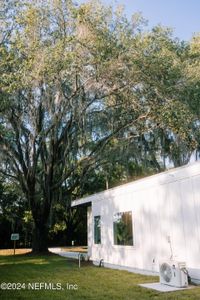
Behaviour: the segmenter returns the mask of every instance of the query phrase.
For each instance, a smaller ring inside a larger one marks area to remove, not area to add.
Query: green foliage
[[[54,233],[58,233],[60,231],[64,231],[66,228],[66,223],[65,225],[64,221],[63,221],[59,223],[55,223],[52,230]]]
[[[128,180],[136,176],[162,170],[165,166],[165,159],[170,159],[177,165],[187,162],[193,150],[198,147],[199,127],[194,111],[198,100],[198,75],[193,81],[190,63],[198,70],[198,37],[194,38],[190,46],[173,39],[169,29],[158,26],[148,33],[143,30],[144,22],[140,15],[135,15],[130,22],[119,7],[116,11],[95,0],[75,6],[70,0],[59,1],[35,2],[23,0],[17,6],[15,1],[4,2],[6,12],[3,24],[6,38],[2,38],[0,45],[0,69],[1,73],[0,84],[0,120],[1,172],[19,183],[29,203],[33,218],[36,232],[48,231],[49,217],[56,201],[63,201],[63,187],[65,187],[66,207],[70,214],[70,201],[75,197],[102,189],[107,180],[114,186],[121,180]],[[191,95],[195,95],[194,102],[190,102],[186,92],[189,85]],[[56,220],[54,224],[61,228],[63,223]],[[43,241],[38,236],[35,241]],[[127,163],[123,154],[125,150]]]
[[[6,182],[1,181],[0,186],[0,225],[1,229],[0,234],[0,238],[1,242],[0,247],[2,248],[11,247],[10,237],[12,232],[18,232],[20,235],[20,241],[21,245],[25,245],[25,236],[24,238],[26,226],[23,221],[23,217],[26,209],[27,209],[28,204],[21,192],[19,187],[14,184],[10,182]],[[31,237],[32,232],[32,228],[27,228],[27,232]]]

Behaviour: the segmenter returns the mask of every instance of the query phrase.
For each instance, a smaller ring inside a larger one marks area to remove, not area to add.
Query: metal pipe
[[[79,252],[78,256],[79,264],[79,269],[81,267],[81,263],[82,253]]]
[[[103,267],[104,265],[104,260],[102,259],[100,259],[99,267]]]

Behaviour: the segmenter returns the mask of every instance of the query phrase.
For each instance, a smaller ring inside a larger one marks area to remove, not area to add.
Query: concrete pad
[[[183,288],[180,288],[167,285],[159,283],[148,283],[146,284],[139,284],[139,286],[147,288],[153,289],[160,292],[168,292],[179,291],[187,289],[190,289],[194,287],[191,286]]]
[[[66,251],[62,251],[62,249],[60,248],[49,248],[49,251],[53,253],[57,254],[63,257],[77,259],[79,259],[79,256],[80,254],[82,258],[83,257],[86,261],[88,258],[88,257],[87,253],[72,252],[70,251],[71,252]]]

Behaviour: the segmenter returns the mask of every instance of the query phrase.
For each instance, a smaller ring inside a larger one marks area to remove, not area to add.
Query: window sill
[[[134,245],[112,245],[113,247],[118,249],[122,248],[123,249],[127,249],[132,250],[130,249],[134,249],[137,247]]]

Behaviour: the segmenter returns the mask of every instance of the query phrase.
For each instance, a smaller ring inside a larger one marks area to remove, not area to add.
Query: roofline
[[[71,206],[73,207],[81,205],[86,205],[87,203],[87,206],[91,205],[92,202],[96,196],[102,196],[106,193],[108,193],[112,191],[114,191],[123,187],[127,187],[130,185],[131,185],[147,181],[150,181],[151,179],[155,179],[168,174],[170,175],[177,172],[181,171],[182,169],[186,169],[188,168],[199,164],[200,166],[200,161],[195,161],[197,162],[187,164],[180,167],[172,168],[163,172],[162,172],[148,176],[145,177],[140,179],[134,180],[130,182],[126,183],[123,183],[117,186],[100,192],[88,196],[82,197],[84,198],[79,198],[73,201],[72,202]],[[174,178],[172,178],[171,181],[174,181]]]
[[[87,197],[84,198],[81,198],[77,200],[73,200],[71,206],[72,207],[76,207],[81,205],[83,207],[88,207],[92,205],[92,201],[83,202],[83,199],[89,198]],[[93,195],[95,195],[94,193]]]

